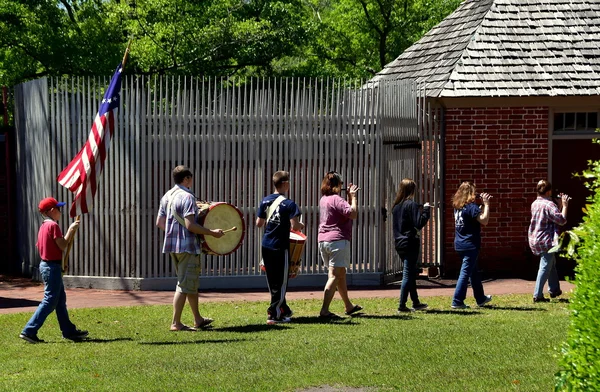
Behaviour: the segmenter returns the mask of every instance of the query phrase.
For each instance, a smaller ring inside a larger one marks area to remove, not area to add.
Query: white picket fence
[[[337,80],[294,79],[229,80],[167,77],[124,76],[117,126],[92,212],[84,216],[70,259],[70,268],[65,279],[69,284],[88,287],[133,288],[172,288],[173,270],[168,258],[161,251],[163,233],[154,225],[160,197],[172,186],[171,171],[178,164],[188,165],[194,173],[194,191],[201,200],[228,202],[240,208],[246,224],[244,242],[237,251],[227,256],[205,256],[201,278],[203,287],[261,287],[265,284],[259,268],[261,231],[253,226],[261,198],[272,192],[271,177],[276,170],[288,170],[291,174],[290,196],[301,208],[307,238],[300,277],[291,281],[295,285],[321,284],[327,272],[318,255],[317,237],[321,180],[328,170],[337,170],[349,182],[359,184],[359,216],[353,226],[352,259],[349,271],[351,284],[378,284],[385,273],[394,273],[399,267],[393,247],[390,212],[397,185],[404,176],[414,177],[427,193],[420,196],[433,204],[439,188],[436,168],[422,169],[439,154],[435,137],[440,134],[424,119],[428,112],[418,106],[424,93],[411,81],[380,82],[376,85],[343,83]],[[40,219],[35,207],[42,197],[53,195],[70,203],[73,195],[56,183],[56,176],[84,144],[108,78],[46,78],[16,86],[17,159],[19,234],[18,248],[23,271],[35,273],[38,257],[34,244]],[[423,260],[426,265],[439,265],[439,214],[434,212]],[[61,224],[65,229],[69,222],[65,216]]]

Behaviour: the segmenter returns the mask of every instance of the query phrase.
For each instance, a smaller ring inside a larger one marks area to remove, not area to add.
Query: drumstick
[[[233,226],[235,227],[230,228],[232,229],[223,230],[223,233],[231,232],[232,231],[236,231],[237,229],[237,227]]]

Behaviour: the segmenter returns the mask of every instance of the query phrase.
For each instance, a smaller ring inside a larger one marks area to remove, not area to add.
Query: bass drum
[[[217,238],[210,236],[201,235],[202,243],[202,252],[211,255],[227,255],[232,253],[240,247],[243,241],[245,234],[245,223],[241,211],[231,204],[223,202],[197,202],[199,212],[197,221],[201,225],[208,229],[221,229],[225,232],[224,236]]]

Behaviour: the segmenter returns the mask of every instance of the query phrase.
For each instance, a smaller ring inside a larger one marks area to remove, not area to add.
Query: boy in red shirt
[[[88,331],[80,330],[70,321],[66,305],[66,297],[62,277],[62,253],[71,239],[75,234],[80,221],[72,222],[64,238],[60,228],[57,223],[61,215],[61,207],[66,204],[48,196],[40,202],[38,207],[44,218],[43,222],[38,232],[38,239],[36,245],[39,251],[41,259],[39,270],[44,283],[44,297],[36,311],[22,331],[19,337],[30,343],[40,343],[44,341],[37,337],[37,333],[48,316],[55,310],[60,328],[64,338],[76,341],[84,339],[88,335]]]

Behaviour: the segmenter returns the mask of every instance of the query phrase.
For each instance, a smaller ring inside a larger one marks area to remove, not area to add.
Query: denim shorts
[[[324,263],[331,267],[338,267],[349,268],[350,262],[350,241],[346,240],[337,240],[339,241],[326,242],[328,241],[319,242],[319,250]]]
[[[187,294],[198,292],[199,285],[200,265],[200,255],[196,255],[188,253],[170,253],[170,256],[175,268],[177,276],[177,284],[176,291]]]

